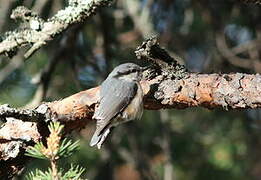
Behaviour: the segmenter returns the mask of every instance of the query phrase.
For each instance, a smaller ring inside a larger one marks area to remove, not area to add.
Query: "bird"
[[[143,68],[136,64],[132,63],[124,63],[114,68],[113,70],[103,82],[100,88],[100,99],[98,107],[96,108],[92,119],[96,120],[96,129],[92,137],[90,142],[90,146],[94,146],[97,145],[97,148],[100,149],[103,143],[113,128],[120,124],[136,119],[140,119],[143,113],[143,92],[140,83],[142,76],[142,72]]]

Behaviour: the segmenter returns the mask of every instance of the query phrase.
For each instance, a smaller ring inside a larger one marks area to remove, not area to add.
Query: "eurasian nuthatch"
[[[96,130],[91,140],[90,145],[91,146],[97,145],[98,149],[100,149],[103,142],[110,132],[111,128],[128,121],[141,118],[143,110],[143,92],[139,83],[141,79],[142,75],[142,68],[134,63],[126,63],[118,66],[111,72],[105,81],[101,84],[100,93],[100,100],[99,105],[95,111],[93,119],[97,120],[96,125]]]

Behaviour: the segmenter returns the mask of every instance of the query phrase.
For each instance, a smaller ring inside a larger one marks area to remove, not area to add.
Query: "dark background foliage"
[[[126,62],[133,62],[144,65],[135,58],[134,50],[144,39],[153,35],[158,35],[160,43],[173,55],[177,54],[183,58],[179,61],[191,71],[205,73],[228,73],[232,72],[261,73],[260,51],[261,47],[261,6],[252,4],[246,4],[236,0],[118,0],[110,7],[104,8],[86,22],[74,26],[33,55],[30,59],[22,61],[23,52],[18,53],[12,60],[0,56],[0,104],[8,103],[17,107],[34,107],[42,101],[49,101],[58,100],[75,93],[98,85],[116,65]],[[101,151],[88,146],[91,133],[87,128],[78,133],[72,133],[72,138],[81,139],[81,151],[60,164],[66,168],[71,161],[87,168],[86,176],[90,179],[148,179],[215,180],[219,179],[240,180],[261,179],[261,115],[260,110],[229,111],[221,110],[209,110],[201,108],[192,109],[178,110],[145,111],[142,120],[129,123],[115,129]],[[68,2],[59,0],[7,0],[0,0],[0,31],[2,36],[8,30],[25,26],[9,19],[12,8],[23,5],[39,13],[41,17],[47,19],[66,6]],[[27,165],[28,169],[45,168],[46,164],[42,161],[35,161]]]

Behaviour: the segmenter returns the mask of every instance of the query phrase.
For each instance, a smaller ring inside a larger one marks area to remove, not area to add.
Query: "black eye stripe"
[[[140,70],[136,68],[130,68],[128,69],[123,71],[119,71],[117,72],[119,76],[120,75],[126,75],[132,73],[137,72]]]
[[[125,74],[126,73],[130,73],[138,71],[135,69],[130,69],[124,72],[121,72]]]

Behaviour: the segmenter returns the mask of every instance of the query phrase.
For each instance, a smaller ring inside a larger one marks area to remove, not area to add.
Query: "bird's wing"
[[[101,98],[100,103],[97,109],[94,114],[93,118],[97,120],[96,130],[95,134],[99,135],[105,130],[106,126],[108,126],[111,120],[124,110],[126,107],[134,97],[136,93],[138,88],[136,83],[134,82],[129,82],[117,79],[111,78],[110,79],[106,79],[101,86],[100,96]]]

